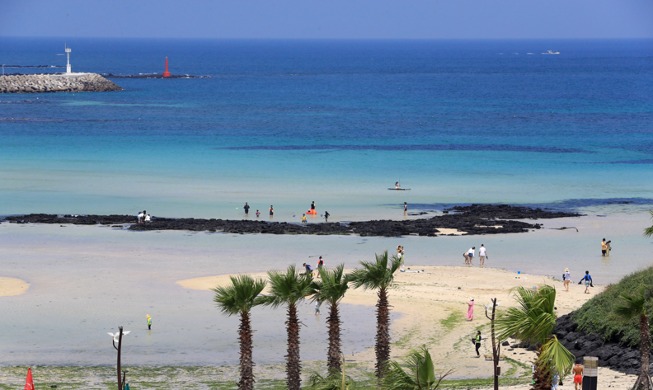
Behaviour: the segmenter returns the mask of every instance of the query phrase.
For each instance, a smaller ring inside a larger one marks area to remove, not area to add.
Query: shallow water
[[[185,290],[176,284],[177,280],[221,274],[284,270],[288,265],[316,261],[316,256],[323,255],[327,266],[342,263],[352,269],[362,260],[373,260],[375,254],[402,244],[406,249],[406,265],[462,265],[462,252],[472,245],[486,244],[489,257],[486,265],[520,273],[559,276],[567,266],[578,280],[587,268],[597,284],[613,283],[625,275],[652,264],[651,251],[653,242],[640,233],[652,222],[644,212],[543,221],[545,229],[523,234],[425,238],[421,237],[388,238],[345,236],[302,236],[238,235],[178,232],[134,232],[106,227],[0,224],[0,261],[3,265],[3,276],[17,277],[31,283],[28,292],[21,296],[0,298],[0,311],[5,312],[4,330],[0,336],[0,364],[71,364],[80,365],[109,364],[116,358],[108,333],[121,325],[133,332],[125,337],[125,364],[237,364],[237,319],[224,316],[215,308],[210,291]],[[285,310],[257,309],[253,311],[255,350],[255,360],[261,364],[281,363],[285,354]],[[342,312],[344,353],[351,354],[372,346],[375,326],[374,308],[344,305]],[[319,321],[313,314],[313,306],[307,303],[300,306],[303,361],[323,359],[326,352],[326,306]],[[604,236],[613,241],[614,250],[608,259],[600,256],[600,241]],[[153,331],[147,332],[145,317],[149,313],[154,317]],[[562,230],[555,229],[563,226],[579,228]],[[535,276],[534,285],[541,282]]]

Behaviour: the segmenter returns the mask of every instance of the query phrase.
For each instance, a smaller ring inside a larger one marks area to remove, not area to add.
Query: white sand
[[[484,359],[484,355],[491,356],[491,344],[487,340],[483,343],[481,359],[476,358],[471,340],[477,329],[481,330],[484,338],[489,338],[489,320],[485,316],[483,305],[490,304],[490,298],[498,298],[500,311],[515,304],[510,290],[518,286],[533,288],[546,284],[555,286],[558,291],[556,302],[559,315],[569,313],[603,290],[603,286],[595,286],[588,295],[584,293],[584,286],[572,284],[569,292],[565,291],[561,282],[547,277],[509,272],[495,269],[472,267],[423,266],[413,267],[405,272],[398,272],[395,277],[396,284],[390,292],[389,300],[393,311],[402,315],[391,324],[393,342],[392,358],[400,358],[409,351],[423,345],[427,346],[440,370],[455,369],[452,377],[461,378],[488,377],[492,371],[492,361]],[[228,274],[178,281],[182,287],[194,289],[209,289],[219,285],[230,284]],[[342,303],[373,306],[376,302],[376,292],[350,288]],[[613,388],[629,383],[635,376],[628,376],[605,369],[601,369],[602,386],[608,379]],[[368,366],[373,370],[374,350],[370,348],[353,356],[347,356],[347,360]],[[535,354],[522,350],[503,349],[503,356],[530,364]],[[466,321],[467,302],[471,296],[476,302],[473,321]],[[264,272],[250,276],[265,278]],[[504,371],[511,366],[503,362]],[[525,370],[521,369],[516,374],[524,374]],[[566,378],[570,385],[572,378]],[[454,325],[447,327],[448,321]]]
[[[21,279],[5,277],[0,276],[0,297],[4,297],[15,296],[23,294],[28,290],[29,284]]]

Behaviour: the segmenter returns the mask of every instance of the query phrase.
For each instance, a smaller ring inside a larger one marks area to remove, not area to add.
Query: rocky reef
[[[44,74],[22,75],[4,75],[0,76],[0,93],[34,93],[57,92],[96,92],[119,91],[123,89],[116,84],[98,74],[90,73],[73,73],[69,74],[63,73],[61,74]]]
[[[591,356],[598,357],[599,366],[606,366],[618,371],[630,374],[638,374],[640,367],[640,353],[639,349],[626,346],[616,341],[604,340],[603,336],[590,332],[584,332],[578,329],[578,325],[573,320],[573,313],[558,318],[555,333],[558,338],[576,357]],[[653,368],[653,352],[650,358],[651,364],[649,368],[649,373]]]
[[[443,234],[440,229],[455,229],[462,234],[479,235],[485,234],[522,233],[541,228],[540,224],[517,221],[513,219],[540,219],[579,216],[579,214],[554,212],[537,209],[504,205],[472,205],[445,210],[443,214],[429,218],[402,220],[379,220],[356,222],[321,222],[308,224],[254,220],[234,220],[183,218],[164,218],[154,217],[150,223],[136,223],[136,216],[124,215],[68,215],[34,214],[6,217],[7,221],[15,223],[32,223],[101,225],[127,225],[130,230],[142,231],[153,230],[177,230],[219,232],[245,234],[257,233],[270,234],[356,235],[365,236],[396,237],[408,235],[431,236],[448,235],[447,230]]]

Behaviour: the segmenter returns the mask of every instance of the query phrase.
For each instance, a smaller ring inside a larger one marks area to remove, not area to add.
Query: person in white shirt
[[[479,253],[480,267],[484,267],[484,263],[487,256],[486,248],[484,246],[482,243],[479,249]]]
[[[471,266],[472,264],[473,258],[475,254],[475,248],[473,245],[467,252],[467,258],[466,256],[467,265]]]

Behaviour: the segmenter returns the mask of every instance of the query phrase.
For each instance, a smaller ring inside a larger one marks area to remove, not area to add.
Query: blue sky
[[[3,0],[0,9],[0,36],[69,37],[106,37],[256,39],[504,39],[653,38],[653,0],[380,0],[156,0]]]

